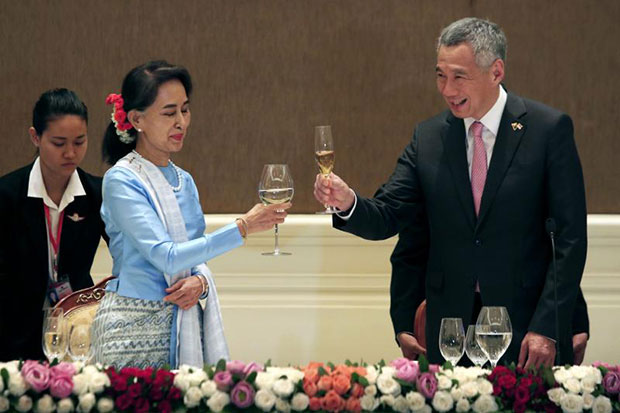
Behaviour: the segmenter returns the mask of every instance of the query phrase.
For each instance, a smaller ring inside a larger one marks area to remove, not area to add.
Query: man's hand
[[[538,367],[542,365],[550,367],[554,365],[555,355],[556,355],[555,344],[551,339],[533,332],[528,332],[525,336],[521,344],[520,352],[518,360],[518,366],[527,369],[531,366]]]
[[[332,206],[337,208],[342,211],[346,211],[352,207],[355,199],[355,194],[347,184],[341,178],[331,172],[330,175],[326,176],[321,174],[317,174],[314,186],[314,195],[317,200],[324,205]]]
[[[572,340],[573,346],[574,359],[573,363],[576,365],[580,365],[583,362],[587,344],[588,334],[584,332],[580,333],[574,335]]]
[[[426,349],[420,345],[415,337],[409,334],[405,333],[400,333],[396,336],[399,343],[404,357],[408,359],[413,360],[417,359],[419,354],[426,354]]]

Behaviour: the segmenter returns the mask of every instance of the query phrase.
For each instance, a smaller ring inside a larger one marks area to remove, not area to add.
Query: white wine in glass
[[[498,361],[508,348],[512,338],[512,329],[510,319],[506,307],[482,307],[476,323],[475,329],[476,339],[480,347],[487,356],[491,364],[492,368],[496,367]]]
[[[91,356],[91,334],[90,325],[86,323],[73,323],[70,328],[69,334],[68,351],[72,361],[87,362]]]
[[[44,311],[43,329],[42,340],[43,351],[50,363],[55,359],[62,361],[67,351],[67,333],[65,327],[64,313],[62,309],[58,308],[49,308]]]
[[[334,165],[335,159],[334,145],[331,130],[331,126],[327,125],[323,126],[315,126],[315,159],[319,167],[320,171],[325,177],[329,177]],[[339,212],[335,208],[325,205],[326,209],[316,213],[319,214],[331,214]]]
[[[266,205],[281,204],[292,201],[294,193],[294,183],[288,165],[284,164],[268,164],[264,166],[259,185],[258,191],[261,202]],[[291,255],[291,253],[281,251],[279,247],[279,232],[278,223],[275,226],[275,246],[273,251],[262,253],[264,255],[274,256],[285,255]]]

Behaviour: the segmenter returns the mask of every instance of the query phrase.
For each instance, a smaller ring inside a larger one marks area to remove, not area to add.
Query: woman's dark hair
[[[182,83],[189,98],[192,90],[192,82],[189,73],[184,67],[172,65],[165,61],[152,61],[131,69],[123,81],[121,93],[124,103],[123,108],[127,114],[132,109],[142,111],[149,107],[156,99],[159,88],[162,84],[172,80],[178,80]],[[102,147],[103,160],[112,165],[136,147],[136,140],[128,144],[124,143],[119,140],[114,123],[110,122],[105,132]],[[137,131],[133,128],[126,132],[132,137],[137,138]]]
[[[76,115],[88,123],[88,114],[86,105],[80,99],[75,92],[64,88],[57,88],[45,92],[40,96],[33,109],[33,118],[32,125],[40,137],[47,128],[49,122],[65,115]]]

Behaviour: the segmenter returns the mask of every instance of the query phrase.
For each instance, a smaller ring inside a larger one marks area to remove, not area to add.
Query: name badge
[[[70,285],[69,281],[63,281],[57,282],[51,284],[48,291],[48,295],[50,302],[52,306],[65,297],[69,295],[73,292]]]

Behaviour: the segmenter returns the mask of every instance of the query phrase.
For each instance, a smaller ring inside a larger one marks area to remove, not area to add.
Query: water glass
[[[463,324],[461,318],[442,318],[440,327],[439,344],[440,352],[446,361],[450,361],[453,366],[456,366],[463,355],[465,350],[465,334]]]

